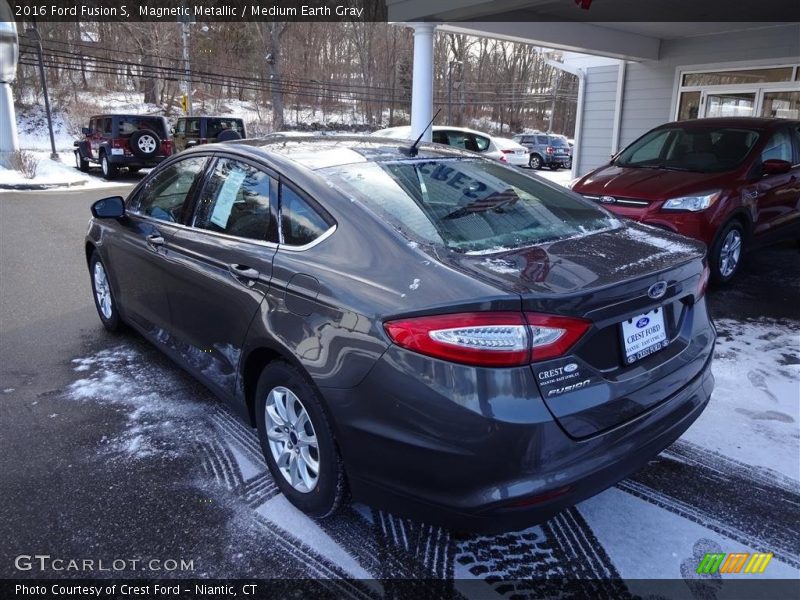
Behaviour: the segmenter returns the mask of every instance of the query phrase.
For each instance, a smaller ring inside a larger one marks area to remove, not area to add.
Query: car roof
[[[321,136],[290,137],[278,136],[232,141],[198,146],[183,152],[183,155],[212,150],[226,150],[261,160],[277,169],[286,168],[294,169],[299,166],[308,171],[359,163],[444,158],[468,158],[476,160],[484,160],[474,153],[441,144],[419,143],[417,157],[412,157],[401,151],[401,147],[408,147],[395,138],[370,136],[357,136],[347,135],[333,136]]]
[[[462,127],[439,125],[434,125],[431,131],[456,131],[475,134],[487,137],[494,137],[489,134],[473,129]],[[411,126],[399,126],[395,127],[387,128],[376,131],[375,134],[378,134],[392,132],[397,132],[405,130],[411,131]]]
[[[178,120],[182,119],[199,118],[209,118],[230,119],[243,120],[243,118],[234,116],[226,115],[187,115],[178,117]]]
[[[91,116],[90,119],[99,118],[160,118],[162,119],[167,118],[162,115],[143,114],[127,113],[103,113]]]
[[[800,123],[800,121],[779,118],[765,117],[715,117],[713,118],[706,118],[678,121],[662,124],[660,128],[678,125],[688,128],[727,127],[741,127],[766,130],[792,123]]]

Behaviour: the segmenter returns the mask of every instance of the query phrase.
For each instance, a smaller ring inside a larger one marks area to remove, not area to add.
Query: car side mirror
[[[762,165],[762,173],[765,175],[778,175],[788,173],[791,169],[792,165],[789,161],[778,159],[766,159]]]
[[[91,212],[94,218],[121,218],[125,216],[125,210],[124,199],[120,196],[113,196],[98,200],[91,205]]]
[[[86,135],[90,135],[93,133],[93,129],[91,128],[85,127],[81,129],[82,134]]]

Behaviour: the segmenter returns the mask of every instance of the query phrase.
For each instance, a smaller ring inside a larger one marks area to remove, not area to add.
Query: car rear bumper
[[[611,486],[638,469],[678,438],[698,418],[708,401],[714,385],[710,365],[715,337],[712,332],[702,350],[706,358],[701,370],[682,387],[633,419],[579,441],[566,434],[542,401],[529,368],[499,369],[477,369],[431,360],[392,346],[360,385],[352,389],[322,389],[335,421],[337,437],[355,498],[380,508],[460,531],[491,533],[523,528],[539,523],[560,511]]]

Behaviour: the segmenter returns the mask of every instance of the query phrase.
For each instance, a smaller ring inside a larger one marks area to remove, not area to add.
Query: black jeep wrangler
[[[85,139],[74,142],[76,166],[81,171],[87,171],[92,163],[99,164],[105,178],[112,179],[118,175],[119,169],[125,167],[131,172],[135,172],[142,168],[154,167],[173,153],[173,145],[170,136],[170,129],[166,118],[159,116],[135,115],[99,115],[91,118],[89,127],[81,129]]]
[[[195,145],[243,139],[247,137],[244,123],[241,118],[227,117],[221,117],[201,115],[197,116],[182,117],[177,119],[174,131],[174,142],[175,152],[180,152]]]

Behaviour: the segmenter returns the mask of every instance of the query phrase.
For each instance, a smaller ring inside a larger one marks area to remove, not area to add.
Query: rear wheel
[[[106,179],[113,179],[117,177],[119,171],[118,166],[113,164],[108,161],[107,154],[102,151],[100,159],[101,163],[101,167],[103,175]]]
[[[344,501],[347,489],[342,461],[335,444],[332,430],[316,390],[298,369],[284,361],[274,361],[265,367],[259,379],[256,392],[256,412],[258,431],[263,453],[272,476],[281,491],[292,504],[314,518],[325,518],[335,513]]]
[[[107,330],[113,332],[119,332],[123,327],[113,295],[105,266],[97,251],[94,251],[90,259],[90,269],[93,294],[97,311],[102,323]]]
[[[541,157],[537,154],[532,154],[529,160],[529,164],[530,168],[535,169],[542,169],[542,161]]]
[[[740,221],[731,221],[721,231],[710,250],[710,261],[712,279],[717,283],[727,283],[734,277],[740,267],[744,244],[744,229]]]

